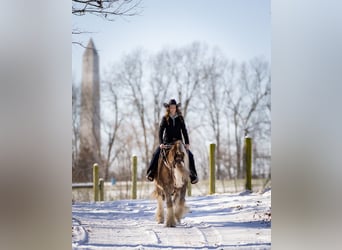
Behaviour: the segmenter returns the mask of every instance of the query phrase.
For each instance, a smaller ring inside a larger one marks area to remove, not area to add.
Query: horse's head
[[[185,155],[182,147],[183,147],[182,143],[179,141],[177,141],[175,145],[174,159],[175,165],[178,164],[182,164],[180,163],[184,162],[184,155]]]
[[[169,161],[173,163],[172,166],[175,168],[184,166],[186,161],[188,161],[187,156],[186,150],[182,142],[180,141],[176,141],[174,145],[172,147],[169,153]]]
[[[189,177],[189,161],[187,152],[184,145],[181,141],[176,141],[172,147],[171,148],[168,154],[168,161],[170,165],[174,170],[174,186],[177,188],[181,188],[188,179]]]

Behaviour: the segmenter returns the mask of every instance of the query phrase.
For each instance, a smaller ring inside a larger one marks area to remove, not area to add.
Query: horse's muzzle
[[[180,152],[181,153],[176,153],[175,158],[174,156],[174,160],[176,164],[174,166],[175,168],[177,163],[178,164],[181,164],[184,160],[184,153]]]

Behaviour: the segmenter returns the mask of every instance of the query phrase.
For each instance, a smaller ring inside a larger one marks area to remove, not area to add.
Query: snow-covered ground
[[[192,197],[187,197],[187,206],[191,209],[175,228],[168,228],[161,224],[157,224],[154,218],[156,207],[156,200],[123,200],[107,202],[76,203],[72,205],[73,225],[73,234],[72,241],[73,249],[237,249],[271,249],[271,189],[263,193],[250,193],[222,194]]]

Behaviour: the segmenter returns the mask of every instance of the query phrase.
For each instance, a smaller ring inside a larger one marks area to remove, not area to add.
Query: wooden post
[[[215,192],[215,178],[216,180],[215,173],[215,149],[216,145],[213,143],[210,144],[209,153],[209,169],[210,167],[209,174],[209,194],[214,194]]]
[[[99,200],[99,167],[97,163],[96,162],[93,166],[93,186],[94,200],[95,202]]]
[[[100,201],[104,201],[104,180],[105,179],[101,178],[99,180],[99,185],[100,197]]]
[[[244,159],[246,162],[246,190],[252,191],[252,139],[248,136],[246,136],[245,139],[245,159]]]
[[[137,197],[137,156],[134,155],[132,158],[132,189],[132,193],[131,195],[132,199],[136,199]]]

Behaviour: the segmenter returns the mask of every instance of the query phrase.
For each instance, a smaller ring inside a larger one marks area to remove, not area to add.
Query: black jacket
[[[185,119],[181,116],[177,116],[174,120],[170,117],[169,116],[168,121],[165,115],[161,122],[159,132],[159,140],[160,144],[167,144],[175,142],[177,140],[182,140],[182,133],[185,141],[185,144],[189,144],[189,139],[188,134],[184,120]]]

